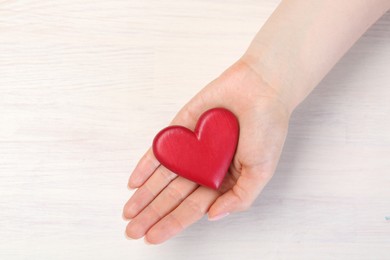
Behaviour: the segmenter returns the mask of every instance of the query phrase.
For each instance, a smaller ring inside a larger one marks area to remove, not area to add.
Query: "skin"
[[[256,36],[244,55],[223,73],[205,87],[181,109],[170,124],[181,125],[193,130],[200,115],[207,110],[216,107],[224,107],[232,111],[238,118],[240,125],[240,133],[238,147],[226,177],[220,189],[216,191],[200,186],[169,171],[156,160],[151,149],[142,157],[129,179],[128,187],[137,189],[125,205],[123,212],[124,218],[130,221],[126,228],[126,235],[134,240],[144,237],[146,242],[152,244],[159,244],[174,236],[207,214],[210,220],[217,220],[231,213],[249,209],[262,190],[274,174],[287,134],[290,115],[342,56],[370,26],[390,8],[390,0],[364,0],[342,1],[321,0],[315,1],[297,0],[281,1],[281,3]]]

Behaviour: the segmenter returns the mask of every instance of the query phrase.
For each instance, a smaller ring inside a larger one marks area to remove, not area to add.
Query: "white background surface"
[[[143,242],[126,240],[124,236],[125,222],[121,219],[122,207],[131,194],[126,187],[129,174],[157,132],[167,124],[181,106],[200,89],[241,56],[258,30],[279,3],[275,0],[208,1],[204,0],[165,1],[37,0],[0,2],[0,259],[321,259],[390,259],[390,12],[371,28],[339,63],[310,96],[294,113],[284,151],[275,176],[249,212],[232,215],[219,222],[211,223],[204,219],[170,241],[160,246],[147,246]]]

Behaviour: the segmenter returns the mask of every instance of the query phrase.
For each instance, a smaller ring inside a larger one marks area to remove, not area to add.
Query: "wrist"
[[[302,1],[282,1],[278,7],[256,35],[242,59],[256,73],[261,77],[263,82],[273,88],[277,92],[280,99],[292,111],[298,106],[331,69],[344,54],[363,33],[372,24],[389,9],[389,1],[383,0],[361,0],[352,2],[324,0],[320,1]]]
[[[247,52],[241,57],[241,61],[246,65],[251,72],[261,79],[264,85],[266,85],[269,90],[274,93],[274,97],[280,101],[283,105],[290,115],[295,109],[304,99],[303,94],[299,95],[299,89],[295,91],[293,85],[282,78],[283,72],[278,78],[275,74],[278,72],[274,71],[271,72],[271,68],[268,67],[266,68],[264,63],[261,63],[261,57]]]

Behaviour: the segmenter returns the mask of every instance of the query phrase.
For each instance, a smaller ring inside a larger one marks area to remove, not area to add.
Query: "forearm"
[[[263,79],[270,87],[274,88],[291,111],[302,101],[321,80],[335,64],[366,30],[390,8],[390,0],[356,0],[346,1],[324,0],[309,1],[305,0],[284,0],[278,7],[255,37],[243,58]]]

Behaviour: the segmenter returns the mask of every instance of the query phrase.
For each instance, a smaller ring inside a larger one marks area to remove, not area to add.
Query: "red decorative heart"
[[[198,121],[194,132],[182,126],[170,126],[160,131],[153,140],[153,150],[154,154],[161,164],[175,173],[199,184],[205,186],[215,189],[219,188],[228,170],[235,152],[238,140],[239,126],[237,118],[229,110],[222,108],[215,108],[209,110],[202,114]]]

